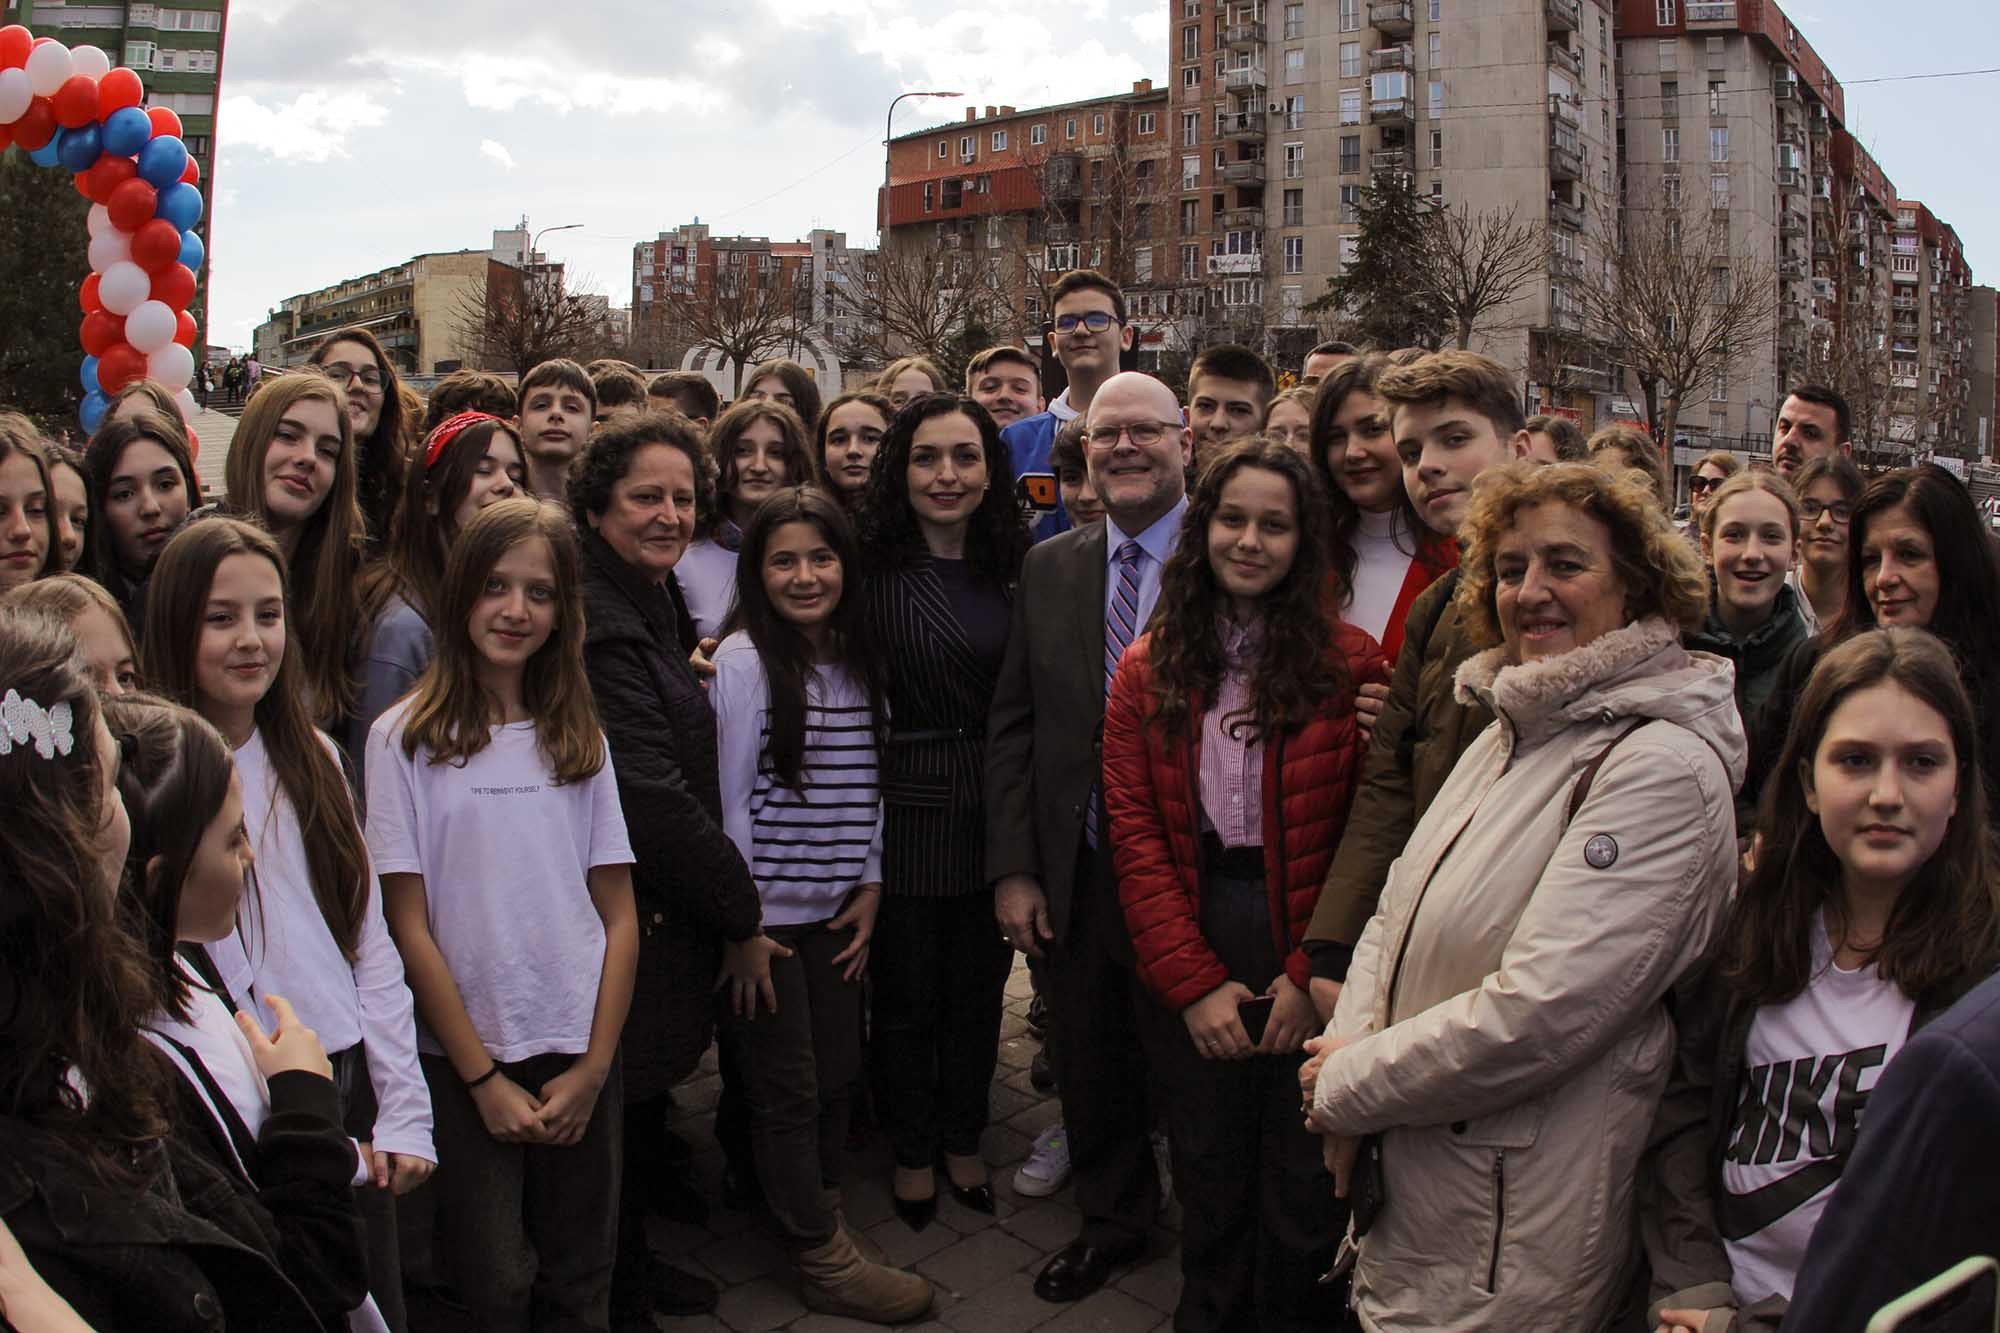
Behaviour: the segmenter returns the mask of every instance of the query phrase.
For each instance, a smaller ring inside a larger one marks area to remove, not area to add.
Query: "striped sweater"
[[[717,718],[720,783],[725,829],[749,865],[762,901],[765,926],[818,922],[837,914],[846,895],[859,884],[880,883],[883,818],[870,707],[865,691],[844,666],[821,666],[808,681],[804,760],[797,790],[781,785],[772,772],[769,757],[769,684],[759,655],[745,632],[727,637],[718,650],[710,696]]]

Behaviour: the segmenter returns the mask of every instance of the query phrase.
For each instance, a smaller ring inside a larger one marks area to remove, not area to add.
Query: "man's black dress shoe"
[[[1141,1239],[1117,1245],[1091,1245],[1080,1240],[1073,1242],[1055,1255],[1035,1279],[1034,1294],[1045,1301],[1064,1303],[1080,1300],[1102,1286],[1115,1268],[1136,1262],[1145,1254],[1145,1241]]]
[[[891,1193],[895,1214],[914,1231],[923,1231],[936,1216],[937,1202],[935,1194],[922,1199],[908,1199]]]

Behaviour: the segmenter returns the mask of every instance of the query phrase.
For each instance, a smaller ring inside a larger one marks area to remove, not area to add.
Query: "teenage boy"
[[[598,429],[644,412],[647,405],[647,384],[641,375],[622,362],[594,362],[590,374],[596,404],[592,429]]]
[[[1833,390],[1821,385],[1808,384],[1795,387],[1783,402],[1774,426],[1773,443],[1773,460],[1776,471],[1789,480],[1798,469],[1813,458],[1851,452],[1851,414],[1845,399]]]
[[[1410,607],[1403,644],[1385,697],[1376,686],[1364,686],[1357,708],[1373,717],[1370,750],[1344,836],[1325,881],[1304,945],[1313,962],[1312,994],[1322,1021],[1329,1019],[1354,948],[1375,909],[1392,863],[1462,753],[1493,718],[1482,704],[1458,702],[1453,687],[1458,666],[1486,645],[1473,641],[1455,603],[1458,570],[1440,576]],[[1486,469],[1527,457],[1529,441],[1515,384],[1500,363],[1470,352],[1451,349],[1386,369],[1375,392],[1387,405],[1407,493],[1420,518],[1439,535],[1455,536],[1469,509],[1474,479]]]
[[[968,362],[966,373],[966,393],[987,410],[1002,429],[1046,409],[1041,389],[1039,362],[1025,351],[1010,345],[999,345],[980,352]]]
[[[1093,386],[1087,449],[1090,476],[1106,510],[1106,519],[1041,542],[1028,553],[987,729],[987,869],[1001,931],[1015,947],[1042,961],[1042,979],[1060,1026],[1054,1056],[1081,1231],[1038,1275],[1034,1289],[1045,1301],[1072,1302],[1101,1287],[1113,1269],[1143,1256],[1158,1193],[1131,941],[1117,895],[1100,785],[1102,716],[1113,666],[1158,601],[1162,568],[1179,539],[1192,442],[1171,389],[1148,375],[1125,372]]]
[[[671,407],[706,431],[719,411],[719,395],[713,384],[702,374],[692,371],[671,371],[655,376],[647,386],[648,408]]]
[[[1131,346],[1134,332],[1126,322],[1125,300],[1116,284],[1096,270],[1080,269],[1064,274],[1052,292],[1052,336],[1056,358],[1066,371],[1069,386],[1041,412],[1025,418],[1002,431],[1016,481],[1025,474],[1048,473],[1050,448],[1058,425],[1088,412],[1098,388],[1119,372],[1120,354]],[[1043,516],[1032,528],[1036,540],[1043,540],[1069,528],[1059,508]]]
[[[519,413],[514,422],[521,439],[529,481],[536,495],[546,498],[564,496],[569,465],[580,454],[591,431],[597,405],[594,385],[582,366],[569,358],[556,358],[536,364],[521,381],[519,388]]]
[[[1330,340],[1314,346],[1307,354],[1302,367],[1301,384],[1317,384],[1323,382],[1350,361],[1359,359],[1360,353],[1352,344],[1338,340]]]
[[[1532,461],[1545,464],[1588,461],[1587,440],[1580,428],[1567,417],[1550,414],[1530,417],[1525,424],[1530,438],[1528,458]]]
[[[1275,391],[1275,378],[1268,364],[1249,348],[1234,344],[1221,344],[1199,352],[1190,370],[1187,421],[1193,432],[1197,467],[1226,441],[1257,432],[1262,424],[1264,412]]]

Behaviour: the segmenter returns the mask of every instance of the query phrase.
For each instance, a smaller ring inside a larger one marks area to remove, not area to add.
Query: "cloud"
[[[506,147],[491,138],[481,140],[478,151],[480,155],[493,161],[509,172],[515,171],[517,165],[512,155]]]
[[[348,156],[347,142],[356,130],[375,128],[387,123],[389,109],[362,90],[330,91],[313,90],[301,93],[287,102],[259,100],[245,95],[224,97],[218,120],[218,136],[223,149],[245,147],[262,151],[275,158],[313,162]]]

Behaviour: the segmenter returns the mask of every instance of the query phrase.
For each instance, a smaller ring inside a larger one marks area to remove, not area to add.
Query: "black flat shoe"
[[[1145,1254],[1145,1243],[1142,1239],[1118,1246],[1093,1246],[1079,1240],[1071,1243],[1053,1257],[1037,1277],[1034,1284],[1034,1293],[1040,1299],[1056,1303],[1070,1303],[1081,1299],[1102,1287],[1114,1269],[1137,1261]]]
[[[951,1197],[961,1205],[967,1208],[990,1216],[995,1214],[995,1202],[990,1183],[985,1183],[969,1186],[962,1186],[954,1183],[949,1185]]]
[[[913,1231],[920,1231],[927,1227],[936,1216],[937,1200],[935,1195],[920,1199],[908,1199],[892,1193],[894,1211]]]

